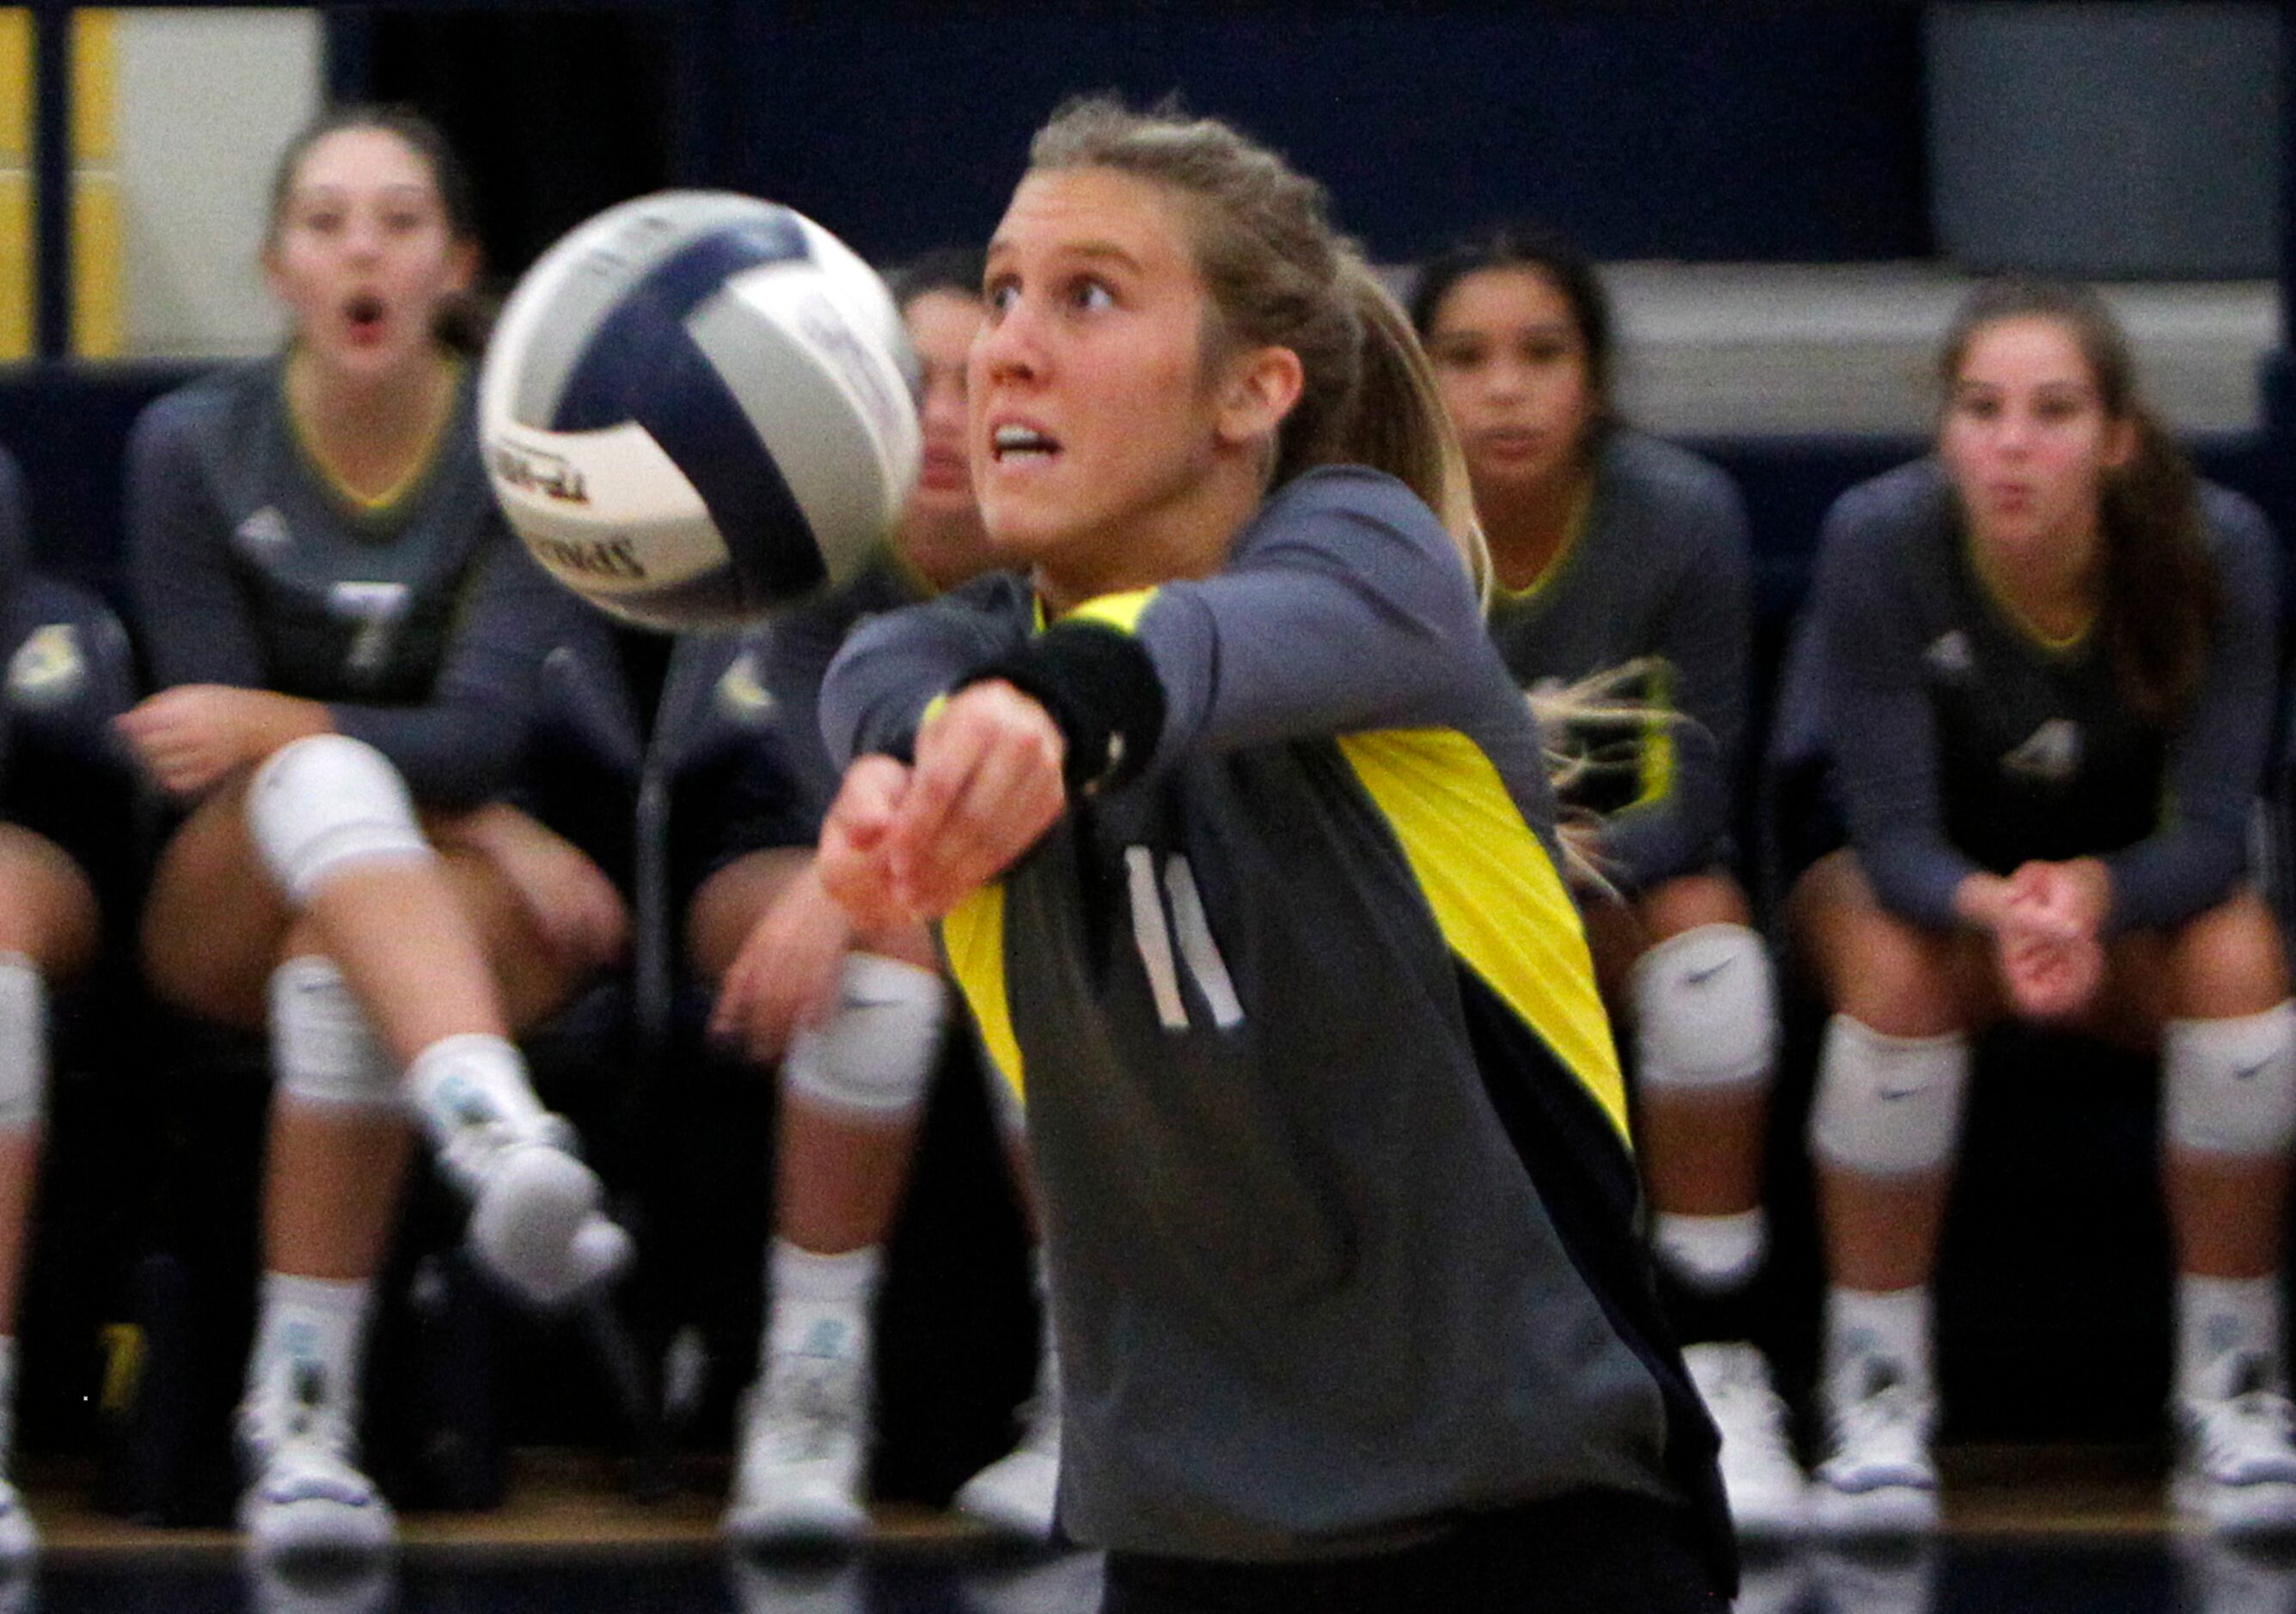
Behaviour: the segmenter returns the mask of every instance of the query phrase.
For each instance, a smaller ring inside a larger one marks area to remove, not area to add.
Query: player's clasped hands
[[[1994,930],[2002,974],[2019,1014],[2040,1020],[2064,1019],[2085,1009],[2104,979],[2106,957],[2100,933],[2110,905],[2110,878],[2093,858],[2062,863],[2030,862],[2008,877],[2008,897]]]
[[[880,755],[856,759],[829,814],[819,847],[823,883],[858,924],[865,926],[940,916],[1013,864],[1057,820],[1066,805],[1063,736],[1042,706],[1006,684],[990,680],[951,696],[919,730],[913,766]]]

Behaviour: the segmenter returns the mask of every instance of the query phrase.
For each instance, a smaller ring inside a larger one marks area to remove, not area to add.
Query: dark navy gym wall
[[[896,0],[851,0],[846,4],[730,6],[722,94],[734,138],[723,145],[726,182],[812,211],[868,254],[898,256],[944,240],[978,239],[992,225],[1021,167],[1027,135],[1064,94],[1104,87],[1150,99],[1177,90],[1190,107],[1236,119],[1331,185],[1345,223],[1386,260],[1416,257],[1464,227],[1498,215],[1543,214],[1578,233],[1598,257],[1806,261],[1918,258],[1931,250],[1920,115],[1920,11],[1912,5],[1532,5],[900,4]]]

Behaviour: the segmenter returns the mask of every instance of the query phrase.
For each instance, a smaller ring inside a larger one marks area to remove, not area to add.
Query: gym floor
[[[511,1505],[493,1514],[409,1518],[399,1563],[366,1573],[255,1577],[243,1569],[228,1533],[140,1529],[72,1507],[73,1475],[32,1473],[32,1497],[48,1547],[37,1573],[0,1585],[3,1614],[1088,1614],[1097,1602],[1098,1569],[1091,1556],[1015,1556],[949,1518],[922,1510],[885,1510],[868,1551],[849,1560],[762,1561],[726,1555],[714,1541],[717,1494],[706,1474],[668,1501],[645,1506],[622,1498],[604,1464],[587,1459],[529,1453],[521,1457]],[[1817,1546],[1751,1562],[1740,1610],[1759,1614],[2296,1614],[2296,1551],[2238,1550],[2175,1531],[2161,1510],[2156,1454],[2130,1449],[1955,1448],[1946,1451],[1948,1528],[1924,1550],[1858,1554]]]

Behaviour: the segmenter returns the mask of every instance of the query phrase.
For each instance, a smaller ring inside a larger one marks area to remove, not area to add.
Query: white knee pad
[[[1636,1020],[1637,1070],[1644,1086],[1661,1088],[1717,1087],[1752,1084],[1766,1079],[1774,1061],[1777,1031],[1773,973],[1767,952],[1754,930],[1738,924],[1710,922],[1667,938],[1649,948],[1634,966],[1629,990]]]
[[[844,962],[839,1006],[825,1027],[800,1031],[793,1039],[782,1069],[786,1088],[810,1101],[866,1118],[890,1122],[918,1111],[939,1051],[948,993],[938,972],[874,954],[855,953]]]
[[[2296,1003],[2285,1002],[2257,1014],[2226,1019],[2169,1020],[2163,1032],[2162,1128],[2165,1137],[2177,1147],[2197,1152],[2239,1157],[2267,1156],[2285,1151],[2296,1132]]]
[[[275,884],[298,908],[304,906],[328,877],[345,866],[381,859],[426,858],[433,855],[419,827],[408,791],[394,766],[373,746],[340,734],[328,733],[297,740],[275,751],[255,774],[245,808],[250,837]]]
[[[31,960],[20,953],[0,953],[0,1128],[30,1128],[43,1120],[48,1077],[46,995],[44,980]]]
[[[1969,1063],[1967,1039],[1958,1032],[1931,1037],[1898,1037],[1879,1033],[1847,1015],[1835,1014],[1828,1024],[1808,1134],[1815,1154],[1827,1163],[1855,1172],[1881,1176],[1918,1175],[1939,1169],[1949,1162],[1957,1143]]]
[[[276,1088],[283,1095],[301,1103],[373,1110],[398,1110],[402,1104],[399,1069],[332,959],[307,954],[285,961],[270,977],[268,1013]]]

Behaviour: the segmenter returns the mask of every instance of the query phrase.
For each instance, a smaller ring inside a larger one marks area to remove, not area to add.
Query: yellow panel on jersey
[[[1453,730],[1379,731],[1340,737],[1339,747],[1395,833],[1451,951],[1480,976],[1587,1088],[1625,1139],[1629,1134],[1620,1064],[1578,912],[1543,847],[1519,811],[1493,763],[1468,736]]]
[[[1159,592],[1155,587],[1096,597],[1085,602],[1062,616],[1062,621],[1090,621],[1111,627],[1128,635],[1136,634],[1138,619]]]
[[[1006,990],[1004,962],[1004,886],[992,884],[976,889],[940,922],[941,940],[953,974],[970,1007],[991,1061],[1018,1098],[1025,1095],[1023,1064]]]

